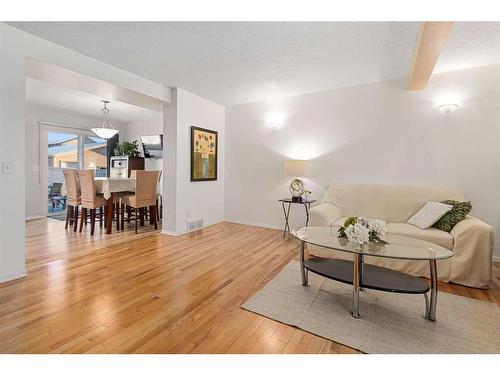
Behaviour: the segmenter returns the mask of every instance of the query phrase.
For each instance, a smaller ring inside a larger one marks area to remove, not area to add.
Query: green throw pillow
[[[451,205],[454,207],[437,221],[432,227],[448,232],[452,232],[451,231],[456,224],[461,221],[471,212],[472,208],[471,202],[461,202],[453,200],[445,200],[440,203]]]

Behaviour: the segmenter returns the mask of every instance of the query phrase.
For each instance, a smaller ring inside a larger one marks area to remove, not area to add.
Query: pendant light
[[[103,100],[104,105],[102,109],[101,110],[103,113],[103,119],[100,127],[90,129],[99,137],[105,139],[109,139],[111,138],[118,133],[118,130],[114,129],[109,119],[108,118],[109,109],[107,108],[107,104],[109,104],[109,101]]]

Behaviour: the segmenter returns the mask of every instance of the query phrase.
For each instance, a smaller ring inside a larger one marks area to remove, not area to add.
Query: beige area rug
[[[309,272],[309,287],[303,287],[301,283],[299,263],[293,260],[270,282],[241,307],[245,309],[367,353],[500,353],[500,307],[495,304],[444,293],[438,293],[437,315],[434,323],[423,318],[425,304],[423,295],[398,294],[369,290],[360,291],[360,319],[355,319],[350,316],[351,302],[351,286],[324,278]]]

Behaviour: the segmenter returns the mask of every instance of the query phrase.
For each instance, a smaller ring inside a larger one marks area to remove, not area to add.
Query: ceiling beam
[[[409,77],[408,86],[410,90],[417,90],[424,89],[428,82],[447,39],[449,32],[453,26],[453,22],[424,22],[420,30],[417,40]]]

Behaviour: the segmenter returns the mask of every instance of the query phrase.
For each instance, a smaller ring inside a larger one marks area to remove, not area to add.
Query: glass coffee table
[[[437,274],[437,261],[453,257],[453,252],[445,248],[426,241],[388,233],[384,239],[388,243],[371,243],[364,245],[358,245],[350,242],[345,238],[337,238],[338,227],[331,227],[306,227],[292,232],[292,235],[301,241],[300,252],[300,261],[302,285],[308,286],[308,271],[333,280],[353,285],[352,300],[352,313],[353,318],[359,318],[359,291],[363,288],[397,293],[424,294],[425,300],[425,318],[434,321],[436,316],[436,310],[438,289]],[[382,257],[394,259],[417,260],[429,260],[431,281],[430,286],[424,279],[386,268],[364,263],[364,256]],[[318,258],[304,259],[305,243],[322,247],[334,251],[353,253],[354,261],[336,259]],[[427,294],[430,289],[430,300]]]

